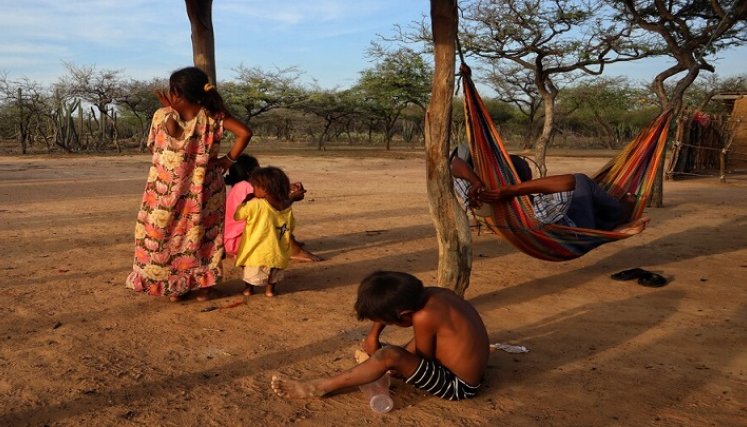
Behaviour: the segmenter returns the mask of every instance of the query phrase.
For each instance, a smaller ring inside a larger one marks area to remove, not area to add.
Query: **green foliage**
[[[296,67],[272,70],[264,70],[259,67],[246,68],[242,65],[237,68],[237,81],[223,83],[219,89],[231,111],[248,122],[255,117],[277,108],[292,108],[308,96],[307,91],[299,84],[299,79],[302,74]]]
[[[401,48],[385,57],[372,68],[362,72],[357,86],[367,102],[375,108],[390,111],[400,111],[406,106],[411,103],[425,108],[431,89],[432,69],[420,56],[412,50],[407,48]]]
[[[357,85],[354,89],[361,94],[364,102],[363,107],[373,116],[378,118],[384,125],[387,144],[391,141],[392,133],[394,126],[402,111],[409,105],[414,104],[425,110],[431,90],[432,70],[419,54],[408,48],[400,48],[393,52],[386,53],[376,65],[370,69],[363,71]]]

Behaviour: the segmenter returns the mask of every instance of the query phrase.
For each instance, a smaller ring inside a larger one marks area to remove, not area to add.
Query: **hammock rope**
[[[543,224],[535,218],[531,198],[527,196],[519,196],[502,200],[492,205],[492,214],[484,218],[488,227],[503,237],[520,250],[531,256],[548,261],[561,261],[578,258],[599,245],[629,237],[626,233],[565,226],[557,224]],[[666,110],[592,177],[592,178],[613,197],[620,198],[627,193],[635,194],[636,198],[631,220],[640,219],[652,189],[657,170],[661,165],[672,113]],[[472,81],[470,68],[462,62],[460,69],[464,96],[465,119],[468,145],[472,156],[476,172],[488,190],[519,183],[520,179],[511,161],[502,139]]]

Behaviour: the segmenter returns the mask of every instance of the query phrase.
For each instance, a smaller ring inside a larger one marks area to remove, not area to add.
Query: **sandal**
[[[615,273],[610,276],[611,279],[621,281],[626,281],[640,278],[649,272],[643,269],[639,268],[632,268]]]
[[[643,275],[638,278],[638,284],[648,287],[656,288],[664,286],[668,283],[668,280],[663,276],[659,274],[651,272],[646,271]]]

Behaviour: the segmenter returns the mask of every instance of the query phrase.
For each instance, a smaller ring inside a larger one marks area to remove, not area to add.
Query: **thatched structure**
[[[678,119],[674,150],[667,169],[667,178],[676,178],[689,175],[713,175],[717,173],[724,182],[727,173],[736,173],[747,172],[747,93],[724,93],[716,95],[711,99],[726,102],[727,109],[732,111],[729,115],[713,117],[697,111],[684,111]]]

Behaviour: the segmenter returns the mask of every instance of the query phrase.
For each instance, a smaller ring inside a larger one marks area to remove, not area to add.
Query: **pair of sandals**
[[[638,284],[643,286],[656,288],[664,286],[668,283],[668,280],[662,275],[645,270],[641,268],[632,268],[615,273],[610,276],[613,280],[626,281],[637,279]]]

